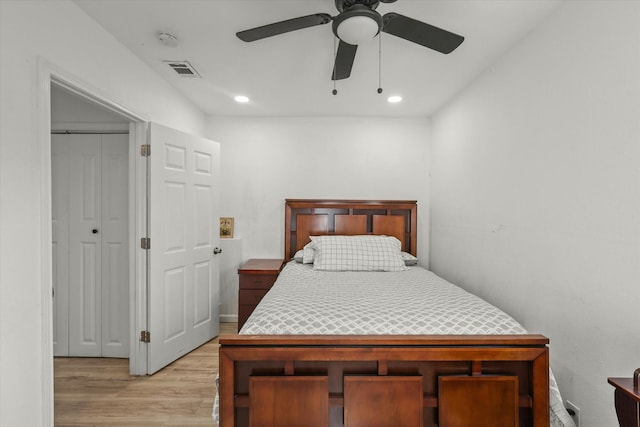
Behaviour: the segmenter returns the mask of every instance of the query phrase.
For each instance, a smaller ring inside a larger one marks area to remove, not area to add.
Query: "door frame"
[[[40,226],[42,236],[40,249],[42,293],[41,291],[42,363],[42,387],[43,417],[44,425],[54,426],[53,409],[54,405],[53,330],[53,306],[52,289],[53,285],[51,240],[52,236],[51,173],[51,84],[57,85],[85,99],[129,120],[129,243],[130,253],[129,258],[130,370],[132,375],[143,375],[147,373],[147,346],[138,339],[140,331],[147,330],[148,319],[147,312],[147,253],[135,243],[147,235],[147,158],[139,155],[141,146],[147,141],[148,119],[120,104],[93,86],[39,56],[37,67],[37,98],[38,108],[37,126],[41,168],[40,207],[41,211]]]

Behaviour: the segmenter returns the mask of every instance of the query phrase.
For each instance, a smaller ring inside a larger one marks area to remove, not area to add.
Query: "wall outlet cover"
[[[570,401],[567,400],[565,406],[568,410],[571,410],[575,413],[571,416],[576,426],[576,427],[580,427],[580,409],[574,404]]]

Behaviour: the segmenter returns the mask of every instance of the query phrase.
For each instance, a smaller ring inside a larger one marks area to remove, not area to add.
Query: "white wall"
[[[488,299],[519,319],[531,331],[546,334],[551,340],[551,362],[564,396],[581,408],[583,427],[617,426],[613,403],[613,388],[607,384],[607,376],[630,376],[640,363],[640,1],[565,2],[560,9],[432,119],[431,236],[431,268],[439,274]]]
[[[129,120],[103,108],[63,88],[56,85],[51,85],[51,127],[55,130],[115,130],[129,130]]]
[[[212,117],[207,124],[206,137],[221,142],[223,191],[221,196],[223,208],[221,215],[235,217],[235,236],[243,238],[243,259],[262,257],[280,258],[284,255],[284,200],[288,198],[388,199],[418,200],[418,256],[426,266],[428,258],[428,150],[429,120],[422,118],[408,118],[404,119],[343,117],[313,118],[239,118]]]
[[[97,89],[108,98],[153,121],[201,136],[203,128],[203,115],[111,36],[69,1],[13,1],[1,0],[0,6],[0,165],[0,426],[41,426],[47,423],[46,413],[52,402],[45,401],[47,382],[43,375],[52,360],[43,360],[44,348],[42,322],[43,262],[40,249],[51,237],[43,234],[41,219],[51,215],[41,209],[44,192],[51,191],[43,186],[42,153],[39,136],[38,58],[43,57],[52,65]]]

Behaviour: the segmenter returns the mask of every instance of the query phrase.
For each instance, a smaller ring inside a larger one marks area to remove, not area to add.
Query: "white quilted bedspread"
[[[290,263],[285,268],[271,290],[264,298],[245,324],[240,333],[261,335],[265,334],[284,335],[288,334],[355,335],[482,334],[526,334],[525,329],[507,314],[479,298],[448,282],[429,271],[419,267],[412,267],[408,271],[394,272],[328,272],[316,271],[309,265]]]
[[[243,327],[240,333],[254,335],[413,335],[446,334],[450,335],[467,334],[526,334],[526,330],[509,315],[478,297],[473,295],[420,267],[410,267],[408,271],[394,272],[332,272],[316,271],[309,265],[290,262],[283,270],[276,283],[263,299]],[[551,427],[571,427],[575,426],[564,408],[553,374],[550,372],[551,396]]]

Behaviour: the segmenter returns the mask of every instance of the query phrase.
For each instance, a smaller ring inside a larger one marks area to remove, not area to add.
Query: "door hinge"
[[[150,238],[146,237],[145,238],[141,238],[141,248],[144,249],[150,249]]]
[[[141,145],[141,156],[145,157],[150,156],[150,153],[151,149],[149,144],[145,144]]]
[[[150,332],[148,331],[141,331],[140,341],[145,343],[149,343],[150,341]]]

